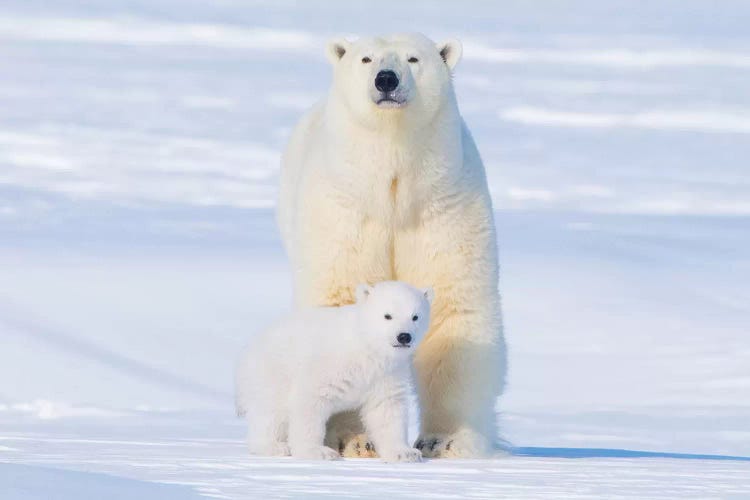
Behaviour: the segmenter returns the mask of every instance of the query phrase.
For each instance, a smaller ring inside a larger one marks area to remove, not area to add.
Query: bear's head
[[[452,83],[452,71],[462,55],[462,45],[458,40],[452,40],[436,44],[422,34],[404,34],[384,37],[365,38],[352,42],[342,39],[335,39],[328,44],[327,55],[334,68],[333,94],[357,120],[374,128],[384,120],[408,118],[413,125],[418,126],[429,122],[446,103],[456,103]]]
[[[371,286],[366,284],[359,285],[356,290],[356,296],[360,328],[370,351],[388,356],[406,356],[411,355],[428,330],[430,319],[430,308],[434,295],[432,288],[418,289],[402,282],[394,281],[384,281]]]

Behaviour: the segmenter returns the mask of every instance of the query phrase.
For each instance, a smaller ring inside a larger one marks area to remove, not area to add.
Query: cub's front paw
[[[342,458],[337,451],[327,446],[319,446],[317,447],[306,448],[298,450],[292,450],[292,454],[295,458],[313,460],[336,460]]]
[[[290,456],[290,449],[287,442],[262,440],[260,441],[252,439],[249,439],[247,443],[249,451],[252,455],[269,456]]]
[[[270,455],[275,456],[290,456],[291,452],[289,447],[287,443],[283,442],[275,442],[272,446],[270,450]]]
[[[420,450],[407,446],[403,446],[392,450],[389,450],[381,455],[384,461],[389,462],[418,462],[422,460],[422,454]]]

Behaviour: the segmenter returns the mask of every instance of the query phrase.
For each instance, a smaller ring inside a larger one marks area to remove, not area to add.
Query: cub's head
[[[418,289],[404,283],[395,281],[385,281],[372,286],[364,284],[358,286],[356,290],[357,304],[361,331],[365,335],[368,346],[372,351],[390,356],[406,356],[411,355],[428,330],[430,319],[430,308],[434,295],[432,288]]]
[[[451,73],[463,53],[460,41],[453,40],[436,44],[420,33],[361,39],[353,43],[343,39],[332,40],[328,45],[326,54],[334,67],[334,96],[342,99],[345,106],[358,120],[375,127],[383,119],[408,118],[416,125],[428,122],[446,101],[454,100]]]

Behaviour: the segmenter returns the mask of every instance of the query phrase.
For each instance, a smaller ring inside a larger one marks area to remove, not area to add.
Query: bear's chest
[[[392,173],[388,175],[376,176],[369,182],[367,187],[359,192],[352,201],[352,206],[357,207],[357,211],[361,214],[364,219],[375,225],[390,229],[395,229],[418,221],[424,202],[421,190],[409,176]]]
[[[355,212],[371,223],[389,230],[412,225],[419,222],[425,208],[434,203],[436,195],[449,189],[451,166],[448,158],[440,149],[421,144],[419,148],[412,144],[402,144],[391,140],[351,144],[336,151],[327,167],[326,184],[336,193],[341,209],[346,212]]]
[[[395,158],[381,157],[379,162],[374,158],[368,159],[366,167],[360,162],[355,182],[351,183],[352,187],[349,203],[369,219],[390,227],[412,223],[417,219],[427,200],[427,196],[435,182],[425,170],[423,160],[399,157]]]

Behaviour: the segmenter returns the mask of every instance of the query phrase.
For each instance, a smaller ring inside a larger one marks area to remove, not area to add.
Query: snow
[[[747,34],[748,4],[730,1],[719,10],[709,1],[630,2],[581,0],[540,6],[527,2],[459,4],[320,2],[131,0],[116,2],[5,0],[0,11],[0,381],[0,498],[227,498],[348,496],[407,498],[568,497],[573,498],[750,497],[750,253],[750,140],[750,39]],[[511,362],[508,390],[498,403],[498,417],[511,454],[487,460],[433,461],[411,466],[352,459],[331,464],[251,457],[244,452],[242,422],[233,418],[231,377],[235,358],[249,337],[290,307],[290,276],[273,220],[279,153],[298,115],[324,93],[330,77],[321,46],[332,35],[418,29],[437,39],[457,35],[466,45],[456,76],[460,104],[485,159],[500,235],[501,281]]]
[[[1,464],[0,469],[0,489],[4,500],[39,500],[60,499],[105,498],[116,500],[130,500],[134,498],[157,498],[167,500],[197,499],[204,498],[186,486],[175,486],[159,483],[142,481],[103,474],[44,467],[14,464]]]
[[[630,115],[602,113],[591,113],[569,112],[527,107],[516,107],[501,112],[500,117],[507,120],[525,124],[570,127],[602,127],[606,128],[621,127],[629,127],[668,130],[692,130],[706,132],[750,133],[750,116],[743,116],[730,114],[694,112],[663,112],[655,111]]]

